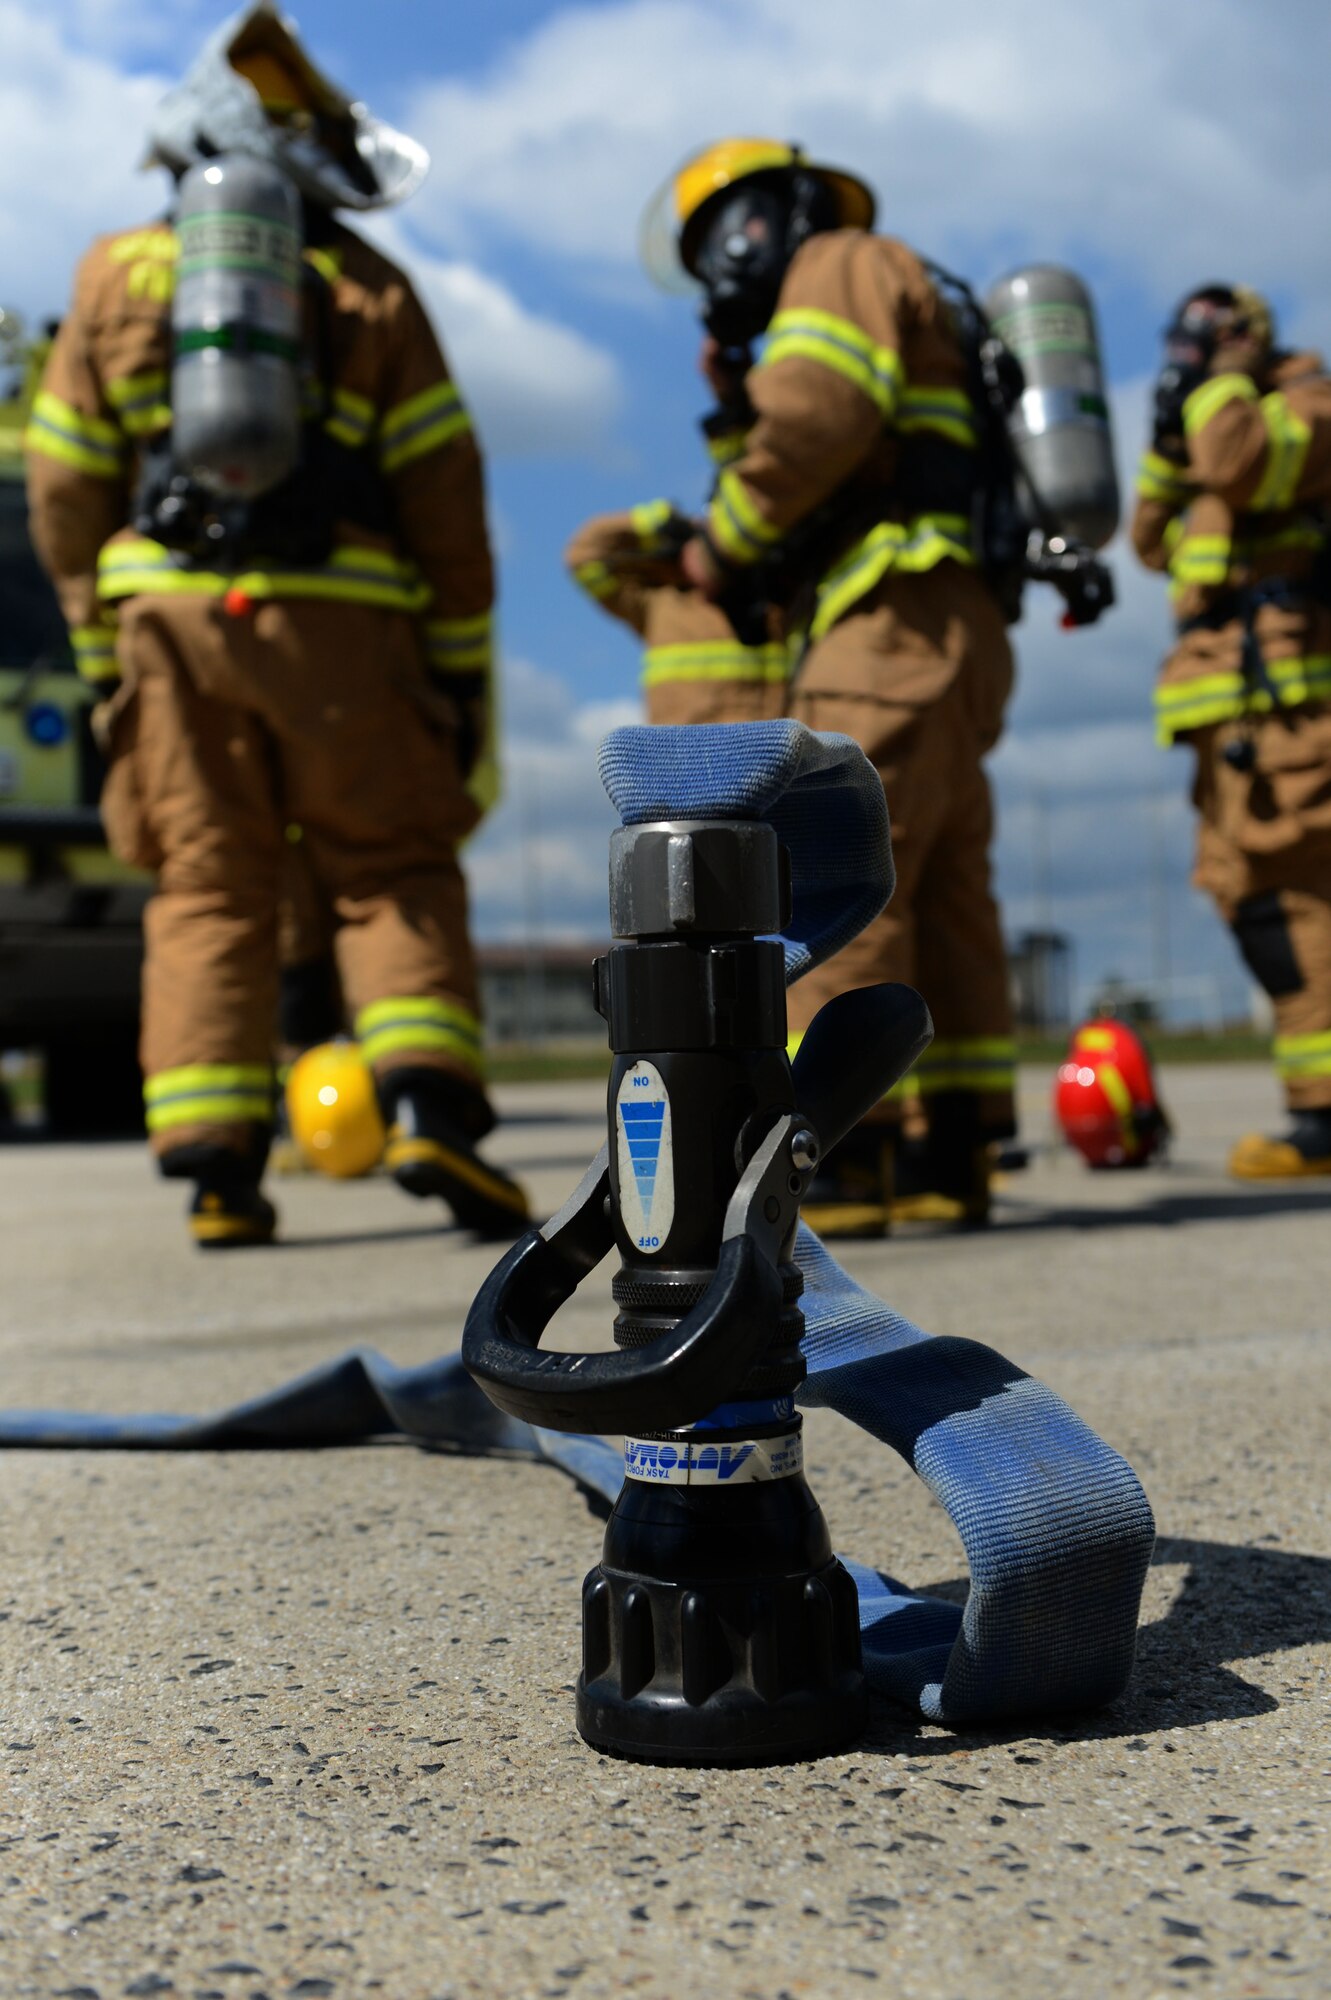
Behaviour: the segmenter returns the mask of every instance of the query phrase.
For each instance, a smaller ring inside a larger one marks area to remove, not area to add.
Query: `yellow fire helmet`
[[[335,1178],[351,1178],[368,1174],[381,1160],[386,1135],[375,1092],[372,1073],[357,1044],[345,1040],[316,1046],[302,1054],[292,1066],[286,1085],[286,1102],[292,1136],[309,1166]]]
[[[250,0],[215,30],[184,79],[167,93],[151,117],[146,165],[161,165],[179,176],[201,159],[234,151],[276,163],[316,204],[329,209],[374,210],[404,199],[416,189],[429,166],[425,147],[371,115],[366,106],[328,78],[314,63],[301,42],[296,24],[283,13],[277,0]]]
[[[645,209],[639,232],[640,256],[650,276],[664,290],[687,294],[700,288],[691,268],[690,225],[708,199],[751,175],[799,167],[820,179],[836,199],[839,227],[871,228],[876,210],[875,196],[865,182],[842,170],[811,161],[797,145],[768,138],[726,138],[691,155],[663,184]]]
[[[1271,349],[1275,339],[1274,313],[1268,300],[1259,292],[1248,286],[1236,284],[1233,288],[1236,312],[1246,324],[1246,331],[1265,349]]]

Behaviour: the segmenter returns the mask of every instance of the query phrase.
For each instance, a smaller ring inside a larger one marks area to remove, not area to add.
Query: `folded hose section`
[[[884,1571],[843,1556],[858,1586],[866,1672],[872,1687],[930,1721],[960,1726],[1098,1707],[1122,1692],[1131,1670],[1140,1600],[1155,1538],[1151,1510],[1133,1470],[1055,1394],[990,1348],[969,1339],[931,1337],[860,1287],[801,1225],[795,1258],[805,1276],[802,1407],[833,1409],[901,1455],[945,1508],[959,1532],[971,1573],[966,1607],[912,1593]],[[602,777],[625,822],[668,817],[767,817],[791,850],[795,910],[784,940],[792,979],[845,942],[880,908],[892,873],[880,784],[849,739],[814,736],[791,722],[727,727],[617,730],[602,749]],[[193,1450],[343,1446],[390,1433],[476,1455],[513,1454],[545,1459],[613,1502],[623,1481],[622,1451],[601,1439],[536,1429],[498,1413],[467,1376],[457,1355],[405,1370],[370,1350],[356,1350],[263,1397],[211,1418],[0,1412],[0,1446]]]

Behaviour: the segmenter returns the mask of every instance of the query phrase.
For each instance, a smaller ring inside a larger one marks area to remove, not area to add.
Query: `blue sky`
[[[1067,261],[1093,284],[1100,309],[1124,467],[1136,457],[1162,318],[1185,286],[1214,277],[1241,277],[1271,291],[1295,341],[1331,340],[1331,172],[1324,104],[1331,59],[1331,13],[1322,0],[1194,0],[1172,11],[1138,0],[1089,7],[1078,0],[957,0],[943,13],[887,0],[653,0],[500,0],[482,7],[310,0],[293,11],[327,70],[430,146],[435,166],[419,196],[380,226],[384,242],[410,265],[435,316],[488,448],[503,584],[510,793],[468,859],[482,934],[594,935],[603,928],[606,829],[591,754],[604,726],[634,714],[636,661],[631,637],[585,605],[564,580],[558,554],[584,515],[662,493],[696,504],[706,480],[692,425],[704,404],[689,303],[654,294],[634,258],[635,219],[657,181],[693,146],[730,129],[789,135],[861,172],[878,188],[882,226],[985,284],[1026,257]],[[1021,672],[1008,735],[992,765],[999,805],[998,876],[1010,930],[1048,919],[1073,933],[1083,986],[1106,972],[1174,977],[1176,1011],[1243,1007],[1247,984],[1210,906],[1188,888],[1187,756],[1153,749],[1148,692],[1168,632],[1162,588],[1114,550],[1122,608],[1093,633],[1062,635],[1051,595],[1033,590],[1016,640]],[[5,300],[38,315],[63,304],[71,266],[92,234],[151,214],[161,183],[134,171],[145,117],[161,89],[231,8],[204,0],[0,0],[0,113],[9,139],[0,164],[0,254]]]

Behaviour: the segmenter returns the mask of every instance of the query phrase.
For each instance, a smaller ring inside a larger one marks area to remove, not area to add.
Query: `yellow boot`
[[[879,1238],[887,1234],[891,1211],[894,1138],[894,1128],[880,1122],[857,1126],[820,1165],[801,1205],[801,1219],[822,1238],[843,1240]]]
[[[1294,1111],[1290,1129],[1282,1138],[1248,1133],[1236,1143],[1229,1156],[1228,1169],[1232,1177],[1248,1180],[1292,1179],[1331,1176],[1331,1109]]]

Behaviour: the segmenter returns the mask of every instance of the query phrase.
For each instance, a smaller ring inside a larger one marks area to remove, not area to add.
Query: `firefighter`
[[[102,810],[115,851],[158,877],[145,922],[142,1053],[149,1139],[162,1174],[195,1183],[190,1232],[205,1247],[266,1242],[276,1217],[260,1188],[273,1113],[272,1040],[278,997],[278,910],[287,826],[300,825],[304,859],[336,919],[337,972],[389,1126],[386,1166],[411,1194],[442,1196],[461,1224],[486,1234],[519,1231],[527,1214],[522,1190],[475,1151],[494,1119],[484,1088],[476,975],[457,849],[495,793],[489,741],[492,574],[477,440],[425,313],[405,276],[338,219],[337,210],[374,210],[412,191],[428,164],[421,147],[367,114],[318,71],[271,0],[260,0],[223,26],[153,120],[150,157],[178,182],[172,220],[99,239],[85,258],[27,430],[34,539],[60,593],[81,669],[102,698],[97,721],[110,760]],[[221,226],[198,236],[205,277],[228,283],[228,186],[269,189],[267,220],[242,224],[241,254],[274,257],[292,240],[290,285],[255,279],[253,294],[295,301],[297,341],[205,314],[183,333],[172,306],[200,276],[179,250],[187,199],[219,208]],[[254,406],[227,411],[240,461],[285,365],[297,383],[297,461],[274,488],[241,487],[243,467],[209,471],[251,497],[221,500],[183,456],[182,422],[252,380]]]
[[[775,619],[741,639],[728,614],[684,579],[679,559],[693,526],[668,500],[654,500],[623,512],[595,517],[578,529],[565,550],[565,563],[575,582],[605,611],[624,622],[645,641],[641,679],[648,722],[654,724],[720,724],[777,718],[784,713],[789,665],[788,649]],[[710,336],[703,343],[700,365],[718,400],[700,423],[708,455],[717,472],[741,455],[753,414],[743,390],[744,365]]]
[[[850,947],[800,981],[789,997],[793,1041],[835,992],[889,978],[916,983],[932,1009],[937,1035],[918,1072],[929,1135],[912,1145],[898,1142],[899,1102],[888,1101],[843,1144],[805,1213],[825,1234],[881,1233],[892,1210],[915,1213],[954,1223],[983,1222],[989,1213],[989,1145],[1013,1132],[1013,1045],[1000,916],[989,886],[990,795],[981,760],[997,739],[1013,675],[1003,611],[981,572],[969,525],[978,478],[978,431],[962,345],[928,269],[904,243],[872,233],[874,198],[864,183],[771,139],[730,139],[703,150],[668,180],[643,220],[646,265],[667,288],[702,290],[705,325],[728,348],[769,335],[745,386],[756,415],[741,454],[722,472],[702,530],[683,551],[684,574],[707,597],[722,599],[756,566],[800,568],[799,544],[821,551],[802,581],[806,646],[788,712],[814,729],[850,733],[878,768],[889,800],[898,884],[889,907]]]
[[[1156,694],[1159,739],[1192,746],[1199,822],[1194,881],[1211,894],[1251,973],[1270,997],[1275,1011],[1275,1062],[1291,1120],[1282,1137],[1244,1136],[1230,1154],[1230,1173],[1246,1180],[1331,1174],[1331,517],[1331,385],[1319,356],[1280,350],[1269,303],[1247,287],[1215,283],[1186,295],[1167,330],[1165,363],[1156,387],[1152,440],[1139,469],[1132,540],[1143,563],[1170,575],[1178,641],[1165,662]]]

